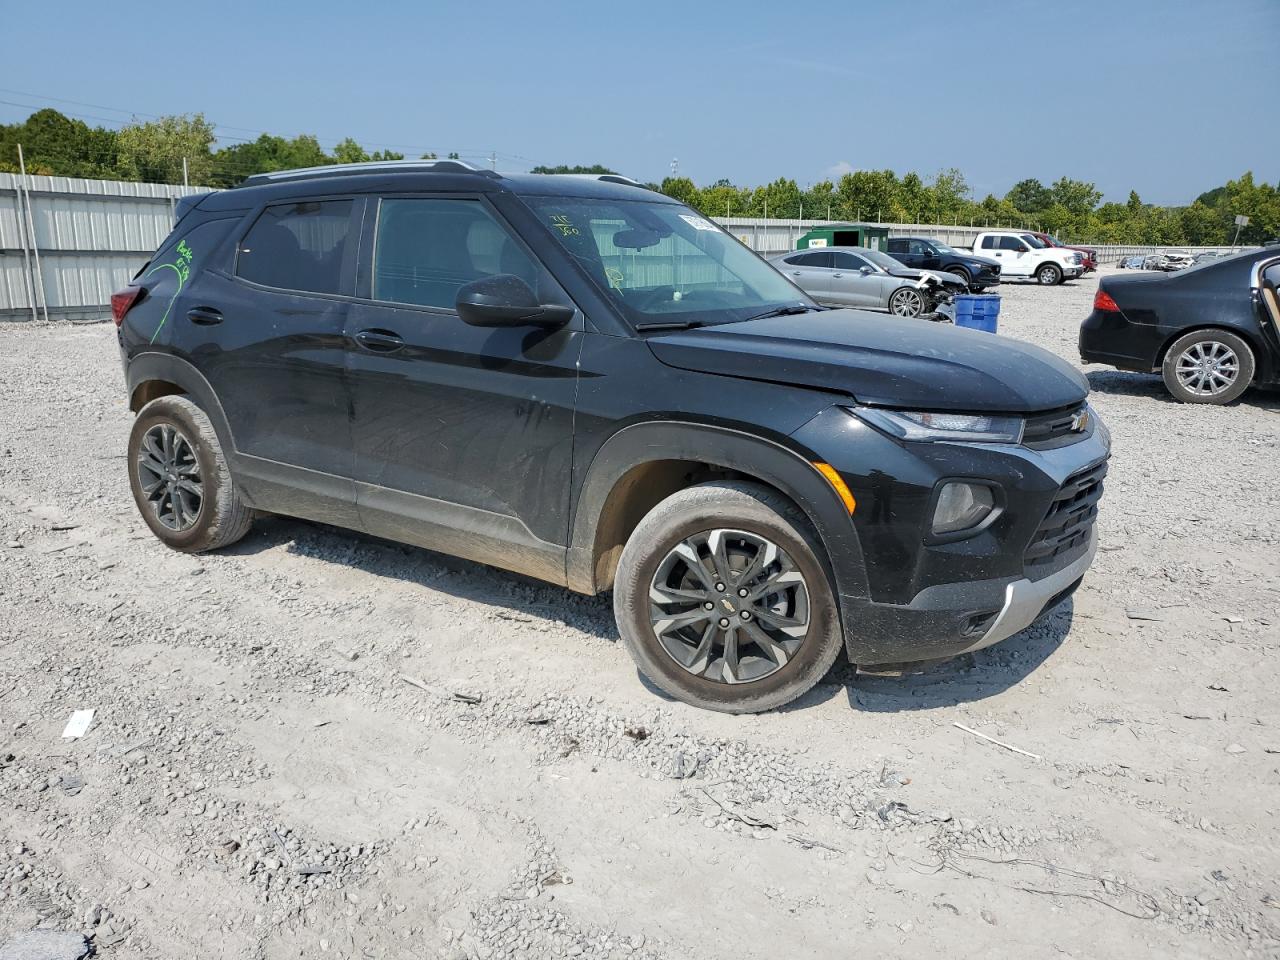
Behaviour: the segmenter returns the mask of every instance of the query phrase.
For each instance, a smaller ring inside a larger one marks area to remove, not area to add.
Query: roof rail
[[[239,186],[252,186],[297,180],[330,177],[363,173],[409,173],[414,172],[473,173],[493,178],[501,178],[496,172],[478,167],[460,160],[446,159],[442,160],[408,160],[374,161],[319,166],[254,174],[242,181]]]
[[[643,184],[631,178],[617,174],[601,174],[579,173],[571,174],[552,174],[556,176],[579,178],[639,187],[643,188]]]

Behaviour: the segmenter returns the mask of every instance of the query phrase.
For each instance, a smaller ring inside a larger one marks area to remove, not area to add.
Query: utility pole
[[[496,151],[491,152],[490,162],[492,170],[496,171]]]
[[[183,183],[184,187],[189,187],[189,179],[188,160],[185,155],[183,158]]]
[[[673,179],[678,176],[679,166],[678,158],[673,158],[670,163],[670,168],[671,176]]]

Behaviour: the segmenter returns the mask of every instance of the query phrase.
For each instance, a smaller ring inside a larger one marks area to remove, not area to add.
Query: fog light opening
[[[938,495],[933,520],[932,529],[935,536],[959,532],[976,527],[992,513],[995,505],[994,491],[984,484],[961,481],[949,481],[943,485]]]

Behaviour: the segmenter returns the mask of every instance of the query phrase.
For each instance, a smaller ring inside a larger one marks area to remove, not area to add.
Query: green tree
[[[700,192],[691,179],[684,177],[674,178],[668,177],[663,180],[660,186],[660,192],[690,206],[700,209]]]
[[[562,164],[553,166],[538,165],[532,168],[530,172],[536,174],[593,174],[598,175],[617,174],[617,172],[601,164],[584,165],[567,165]]]
[[[82,121],[69,118],[54,109],[44,109],[31,114],[24,122],[0,127],[0,171],[18,172],[20,168],[16,148],[21,144],[28,174],[102,178],[118,178],[118,134],[114,131],[98,127],[90,127]]]
[[[151,121],[130,123],[120,130],[118,136],[118,168],[126,179],[173,183],[183,183],[185,159],[190,183],[207,185],[212,179],[213,165],[210,149],[215,139],[213,127],[200,112],[192,115],[167,116]]]
[[[1049,190],[1037,179],[1029,178],[1020,181],[1014,185],[1004,198],[1017,210],[1023,213],[1036,213],[1048,207],[1052,202]]]
[[[1061,205],[1076,216],[1082,216],[1091,212],[1100,202],[1102,195],[1092,183],[1070,179],[1064,176],[1058,179],[1049,189],[1049,203]]]
[[[890,170],[876,171],[856,171],[842,176],[836,186],[837,208],[835,212],[838,219],[896,221],[903,212],[897,201],[899,183],[896,174]]]

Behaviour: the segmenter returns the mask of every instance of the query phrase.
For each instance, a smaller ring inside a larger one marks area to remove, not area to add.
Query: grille
[[[1073,430],[1073,426],[1078,416],[1085,408],[1084,403],[1026,417],[1023,439],[1025,445],[1034,449],[1049,449],[1070,444],[1083,439],[1090,434],[1091,423],[1082,431]]]
[[[1024,554],[1024,562],[1030,566],[1046,564],[1063,555],[1087,544],[1098,512],[1098,503],[1103,493],[1103,480],[1107,471],[1107,463],[1103,461],[1073,475],[1060,488]]]

